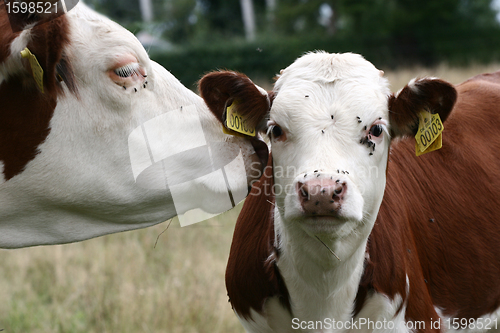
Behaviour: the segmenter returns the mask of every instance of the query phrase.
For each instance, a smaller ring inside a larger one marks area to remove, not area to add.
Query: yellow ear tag
[[[243,134],[226,128],[226,125],[222,125],[222,127],[223,133],[234,136],[240,137],[244,137],[247,136]]]
[[[21,53],[22,58],[28,58],[29,61],[31,66],[33,76],[36,83],[41,92],[44,93],[43,84],[43,70],[34,54],[32,54],[28,48],[25,48]]]
[[[442,134],[444,127],[442,122],[438,114],[431,114],[426,111],[421,111],[419,114],[419,126],[417,132],[415,136],[415,148],[416,156],[419,156],[442,148]]]
[[[254,137],[256,134],[255,128],[248,126],[245,119],[237,112],[237,108],[238,102],[234,101],[226,110],[226,114],[225,127],[230,130],[249,136]],[[229,133],[225,131],[226,134],[235,134],[230,132]]]

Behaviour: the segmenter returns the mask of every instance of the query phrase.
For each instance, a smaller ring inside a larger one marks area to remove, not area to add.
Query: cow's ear
[[[419,119],[418,115],[421,111],[426,110],[433,114],[438,113],[443,123],[452,110],[457,97],[457,93],[454,87],[449,83],[440,79],[430,78],[423,79],[414,79],[399,92],[390,96],[389,101],[389,117],[391,129],[391,134],[393,137],[404,136],[413,136],[417,133]]]
[[[271,103],[270,95],[263,89],[254,84],[246,75],[232,71],[219,71],[206,74],[199,82],[199,87],[200,95],[205,101],[212,113],[222,122],[226,107],[237,101],[237,110],[238,114],[245,118],[248,125],[255,128],[262,121],[269,111]]]

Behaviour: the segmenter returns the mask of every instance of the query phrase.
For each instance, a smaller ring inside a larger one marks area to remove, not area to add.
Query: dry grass
[[[160,236],[157,246],[153,249],[157,236],[167,227],[166,223],[146,229],[107,236],[75,244],[0,251],[0,329],[7,333],[64,332],[109,333],[142,332],[170,332],[174,333],[199,332],[244,332],[229,306],[224,284],[224,273],[236,218],[239,210],[235,209],[213,219],[190,227],[182,228],[174,221],[168,230]]]
[[[66,332],[104,333],[151,332],[187,333],[192,332],[244,332],[228,304],[224,283],[224,273],[235,222],[239,210],[235,209],[210,221],[182,229],[174,221],[168,231],[161,236],[155,249],[153,247],[157,237],[166,227],[165,223],[148,229],[107,236],[75,244],[0,251],[0,329],[7,333]],[[443,66],[431,69],[418,68],[386,73],[395,91],[401,88],[413,77],[429,75],[441,77],[456,84],[478,73],[494,71],[500,66],[490,65],[459,70]]]
[[[428,68],[418,67],[403,69],[395,71],[381,69],[385,71],[385,75],[391,84],[392,91],[397,91],[406,85],[412,78],[429,76],[438,77],[454,84],[458,84],[475,75],[490,72],[494,72],[500,70],[500,64],[492,64],[488,65],[477,65],[464,68],[454,68],[446,65],[442,65],[432,68]]]

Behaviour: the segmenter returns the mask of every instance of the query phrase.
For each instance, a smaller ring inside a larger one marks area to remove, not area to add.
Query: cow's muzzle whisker
[[[327,245],[316,235],[315,234],[315,238],[327,248],[340,262],[341,260],[337,254],[335,254],[335,252]]]

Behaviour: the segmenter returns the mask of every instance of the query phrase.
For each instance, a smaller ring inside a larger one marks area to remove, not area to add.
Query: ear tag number
[[[38,61],[35,55],[31,53],[31,51],[27,48],[25,48],[21,53],[22,58],[28,58],[32,70],[32,74],[37,85],[41,92],[44,93],[43,82],[43,70]]]
[[[231,105],[226,108],[226,117],[225,124],[224,133],[233,135],[237,132],[249,136],[254,137],[256,134],[255,129],[247,125],[246,119],[237,112],[237,108],[238,102],[234,101]],[[226,129],[230,131],[228,133]]]
[[[419,126],[417,132],[415,136],[415,148],[416,156],[419,156],[442,148],[442,134],[444,127],[442,122],[438,114],[431,114],[427,111],[423,111],[419,113]]]

